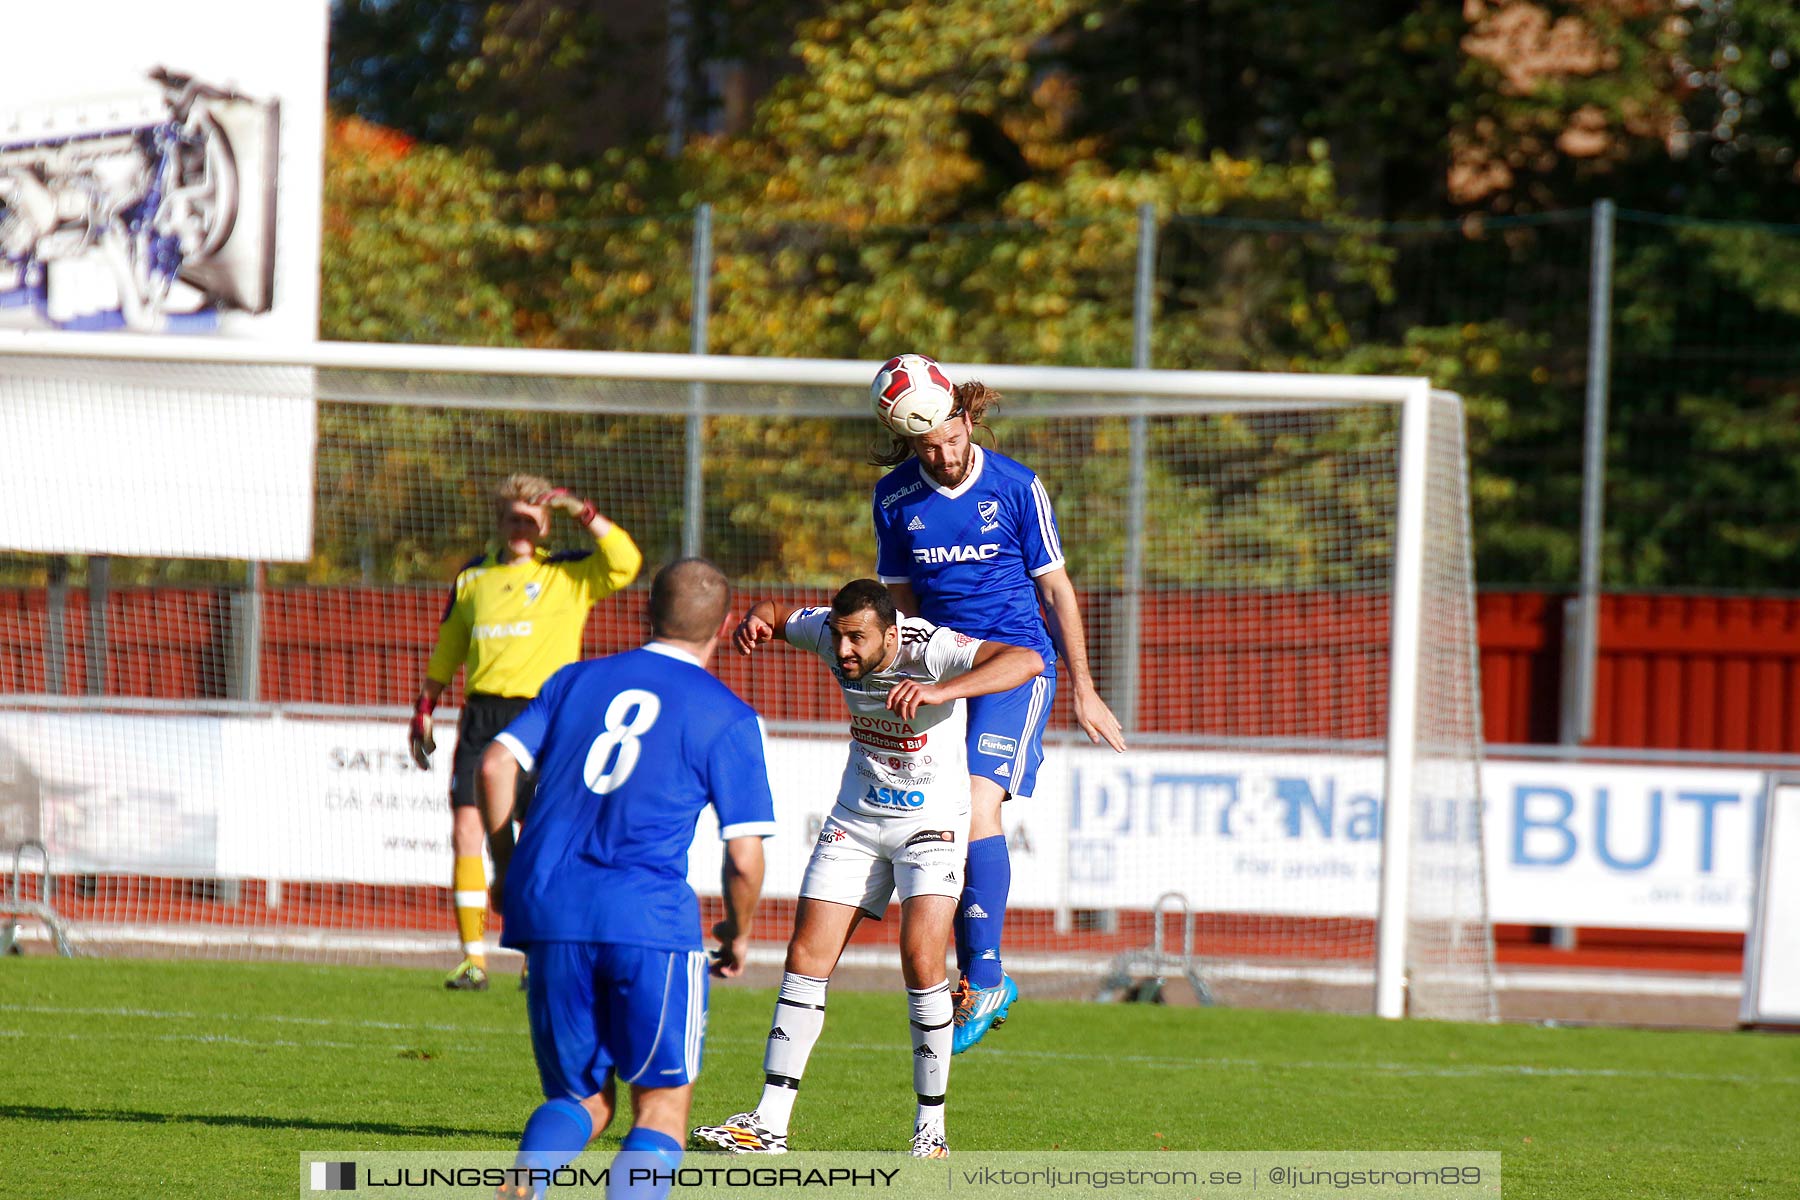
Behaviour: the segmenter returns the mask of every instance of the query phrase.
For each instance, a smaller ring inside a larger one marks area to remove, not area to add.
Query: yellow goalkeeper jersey
[[[598,542],[594,551],[550,553],[540,547],[533,556],[502,565],[491,551],[472,561],[457,573],[427,672],[429,678],[447,686],[459,666],[466,666],[465,691],[505,696],[532,698],[555,671],[579,658],[582,633],[593,604],[631,583],[642,565],[642,554],[628,534],[615,524]]]

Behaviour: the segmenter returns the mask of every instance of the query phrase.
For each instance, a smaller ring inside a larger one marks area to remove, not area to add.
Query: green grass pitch
[[[1504,1195],[1558,1200],[1800,1195],[1800,1039],[1775,1035],[1456,1025],[1282,1013],[1038,1002],[1027,991],[1009,1023],[954,1066],[948,1122],[956,1150],[1496,1150],[1503,1153]],[[490,994],[446,994],[433,973],[414,970],[30,958],[0,961],[0,1156],[8,1191],[24,1196],[291,1195],[300,1150],[509,1150],[537,1097],[522,1001],[506,976]],[[794,1149],[901,1149],[910,1133],[912,1105],[904,997],[893,993],[836,993],[795,1114]],[[694,1117],[713,1121],[754,1104],[772,993],[718,984]],[[622,1120],[600,1146],[616,1146]]]

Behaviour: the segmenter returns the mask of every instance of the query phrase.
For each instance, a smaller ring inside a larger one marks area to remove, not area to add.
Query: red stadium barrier
[[[1251,736],[1268,733],[1339,738],[1376,736],[1380,713],[1333,700],[1380,677],[1385,653],[1385,615],[1377,597],[1320,594],[1270,595],[1162,591],[1146,595],[1141,644],[1141,724],[1146,731]],[[1611,595],[1602,602],[1595,745],[1754,752],[1800,752],[1800,599]],[[262,593],[261,700],[280,703],[403,705],[411,703],[433,644],[443,588],[294,587]],[[174,587],[116,588],[107,598],[103,694],[168,699],[225,699],[234,679],[236,623],[233,589]],[[1563,633],[1561,594],[1510,591],[1477,597],[1486,740],[1491,744],[1548,743],[1557,739]],[[721,677],[771,720],[833,721],[839,708],[828,678],[799,656],[769,655],[750,663],[725,653],[716,664]],[[0,588],[0,688],[15,695],[49,691],[51,622],[44,588]],[[645,592],[639,587],[597,606],[584,639],[584,654],[600,654],[635,644],[643,635]],[[69,589],[62,613],[63,693],[88,693],[91,620],[85,591]],[[755,591],[796,601],[824,599],[819,589],[780,588]],[[1324,648],[1299,634],[1318,627],[1351,631]],[[1091,629],[1105,629],[1108,597],[1088,596]],[[1069,696],[1060,690],[1052,726],[1069,728]]]

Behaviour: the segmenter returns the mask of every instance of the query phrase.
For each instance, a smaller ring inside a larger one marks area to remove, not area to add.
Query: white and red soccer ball
[[[882,365],[871,384],[871,395],[878,418],[898,436],[911,437],[928,433],[949,419],[956,409],[954,387],[938,363],[927,355],[904,353],[890,359]]]

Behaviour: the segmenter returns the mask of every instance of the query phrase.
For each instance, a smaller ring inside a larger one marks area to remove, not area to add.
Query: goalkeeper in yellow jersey
[[[488,985],[483,941],[487,895],[482,853],[484,830],[475,784],[483,750],[527,705],[553,673],[579,658],[582,633],[593,604],[630,584],[639,572],[643,556],[629,535],[585,501],[535,475],[513,474],[496,490],[497,542],[458,571],[440,622],[437,644],[416,702],[409,732],[412,758],[424,770],[434,749],[432,712],[460,666],[467,670],[450,791],[456,917],[465,957],[444,982],[452,990],[485,990]],[[571,516],[595,539],[593,550],[551,553],[543,548],[553,509]],[[529,777],[522,779],[515,800],[515,817],[523,818],[531,787]]]

